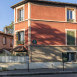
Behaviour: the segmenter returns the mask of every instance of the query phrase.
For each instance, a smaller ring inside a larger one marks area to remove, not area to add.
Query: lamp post
[[[29,71],[29,55],[30,54],[26,53],[26,60],[28,67],[28,73]]]
[[[67,62],[67,53],[62,53],[62,57],[63,67],[63,72],[64,70],[64,63]]]

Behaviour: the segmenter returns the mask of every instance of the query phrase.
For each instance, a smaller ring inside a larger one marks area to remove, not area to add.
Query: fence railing
[[[0,56],[0,63],[10,63],[8,62],[13,63],[17,62],[16,63],[18,62],[19,63],[26,63],[26,56]]]

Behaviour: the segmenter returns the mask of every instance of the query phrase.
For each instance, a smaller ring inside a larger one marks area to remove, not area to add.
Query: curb
[[[77,72],[69,71],[61,71],[59,72],[47,72],[49,73],[45,72],[44,73],[42,72],[30,72],[22,74],[18,73],[14,74],[8,74],[6,73],[0,74],[0,76],[22,76],[27,75],[25,76],[30,75],[47,75],[60,74],[77,74]]]

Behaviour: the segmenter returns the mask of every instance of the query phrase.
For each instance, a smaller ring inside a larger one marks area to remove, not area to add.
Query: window
[[[24,12],[23,8],[19,9],[17,11],[18,16],[17,14],[18,17],[16,18],[18,18],[17,21],[23,21],[24,19]]]
[[[76,21],[75,20],[75,13],[74,9],[67,9],[67,21],[72,22]]]
[[[20,31],[22,32],[17,32],[17,36],[18,40],[17,38],[17,44],[24,44],[24,31]]]
[[[3,37],[3,43],[5,46],[6,42],[6,37]]]
[[[13,40],[14,39],[10,38],[10,47],[13,47]]]
[[[62,54],[63,60],[66,62],[71,62],[76,61],[76,52],[65,52],[63,53]]]
[[[69,62],[77,60],[76,59],[76,53],[74,52],[67,52],[67,61]]]
[[[75,30],[67,30],[67,45],[75,45],[75,39],[76,41],[75,36]]]

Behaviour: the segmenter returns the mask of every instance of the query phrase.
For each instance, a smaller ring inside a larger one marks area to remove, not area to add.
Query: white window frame
[[[25,44],[25,40],[26,42],[25,35],[25,31],[27,30],[24,29],[20,29],[22,30],[17,30],[16,29],[15,34],[18,32],[24,31],[24,46]],[[15,41],[16,43],[16,38]]]
[[[66,38],[65,36],[66,43],[66,46],[76,46],[76,29],[65,29]],[[67,31],[75,31],[75,45],[67,45]]]
[[[74,61],[76,60],[76,55],[75,57],[76,53],[75,55],[76,52],[66,52],[69,53],[69,58],[68,62],[74,62],[72,60],[71,53],[74,53],[75,60]]]
[[[74,14],[73,13],[74,21],[72,22],[76,22],[76,7],[67,7],[66,5],[65,10],[65,18],[66,16],[65,20],[66,22],[70,22],[71,21],[67,21],[67,10],[69,9],[73,9],[75,11],[73,12]]]
[[[25,5],[20,5],[22,6],[16,7],[16,23],[19,22],[20,22],[24,21],[25,17],[24,13],[25,15]],[[22,21],[18,21],[18,10],[20,9],[23,8],[23,20]]]

